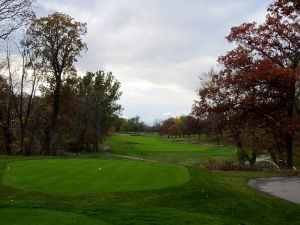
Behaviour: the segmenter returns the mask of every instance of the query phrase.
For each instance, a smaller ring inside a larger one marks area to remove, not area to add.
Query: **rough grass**
[[[23,189],[32,191],[61,193],[72,194],[83,194],[101,192],[116,192],[129,191],[157,189],[180,185],[186,183],[189,179],[189,174],[186,168],[174,165],[148,163],[144,163],[136,161],[118,160],[84,159],[44,159],[42,160],[30,160],[13,162],[8,164],[5,171],[3,179],[4,184]]]
[[[72,213],[57,211],[53,210],[20,208],[8,208],[4,209],[0,209],[0,225],[58,225],[97,225],[108,225],[105,222],[84,216]]]

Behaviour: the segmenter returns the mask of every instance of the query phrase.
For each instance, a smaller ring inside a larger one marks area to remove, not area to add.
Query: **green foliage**
[[[109,127],[111,126],[114,119],[119,113],[121,109],[121,105],[117,102],[120,98],[122,93],[120,90],[121,85],[119,81],[115,78],[111,72],[106,73],[102,71],[98,71],[94,73],[89,72],[84,76],[78,79],[77,89],[79,100],[77,107],[77,117],[79,132],[80,133],[79,137],[78,142],[84,142],[88,139],[93,139],[92,143],[96,144],[104,139],[108,132]]]
[[[141,121],[139,116],[135,116],[135,117],[130,118],[127,120],[128,132],[139,132],[143,131],[143,127],[145,126],[144,122]]]
[[[112,117],[116,114],[121,110],[121,106],[117,102],[120,98],[122,93],[120,90],[121,85],[119,81],[115,79],[115,78],[111,72],[106,73],[102,71],[97,71],[96,73],[88,72],[84,77],[80,78],[77,87],[79,96],[88,100],[91,101],[91,105],[92,109],[90,110],[95,110],[97,115],[101,114],[103,118],[101,118],[102,120],[108,117]]]

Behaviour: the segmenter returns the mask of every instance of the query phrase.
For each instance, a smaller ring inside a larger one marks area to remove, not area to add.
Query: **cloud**
[[[236,26],[247,21],[262,21],[268,4],[272,2],[271,0],[254,0],[250,1],[232,0],[189,0],[185,1],[177,0],[131,0],[124,2],[124,0],[99,1],[89,0],[43,0],[38,3],[39,15],[45,15],[54,11],[61,11],[69,14],[77,20],[88,23],[88,33],[85,39],[90,50],[82,56],[77,65],[80,73],[102,69],[112,71],[117,78],[122,84],[123,95],[121,102],[126,110],[122,113],[126,116],[140,115],[143,120],[150,122],[157,118],[163,118],[165,112],[177,114],[181,112],[189,112],[196,95],[196,90],[200,84],[198,77],[216,64],[218,56],[224,54],[230,47],[225,38],[232,26]]]

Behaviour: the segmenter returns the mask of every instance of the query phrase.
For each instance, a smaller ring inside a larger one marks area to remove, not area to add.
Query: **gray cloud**
[[[109,1],[101,0],[97,1],[91,0],[43,0],[38,3],[39,14],[43,15],[55,11],[61,11],[69,14],[77,20],[88,23],[88,34],[85,38],[88,44],[89,50],[79,61],[77,66],[80,73],[102,69],[112,71],[122,83],[123,95],[121,102],[124,108],[124,116],[140,115],[147,123],[168,114],[174,115],[189,112],[200,83],[198,77],[215,65],[218,56],[225,53],[230,47],[226,42],[225,37],[229,32],[231,27],[247,21],[261,21],[271,0],[254,0],[250,1],[238,0],[163,0],[115,0]]]

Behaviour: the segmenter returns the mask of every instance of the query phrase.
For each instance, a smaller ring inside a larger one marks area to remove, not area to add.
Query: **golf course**
[[[0,0],[0,225],[300,225],[300,0],[255,0],[251,1],[233,0],[220,1],[192,0],[182,1],[138,0],[123,1],[39,0]]]
[[[228,160],[234,158],[235,150],[233,146],[223,146],[194,144],[172,139],[163,138],[156,135],[139,135],[121,134],[109,137],[105,144],[111,147],[108,152],[84,154],[76,157],[10,157],[2,156],[0,160],[0,171],[2,178],[0,186],[0,225],[8,225],[55,225],[84,224],[89,225],[128,224],[160,224],[164,225],[179,224],[209,224],[213,225],[226,224],[300,224],[300,206],[255,190],[247,185],[249,179],[260,177],[280,176],[290,176],[286,172],[237,172],[211,171],[201,167],[203,163],[213,158],[217,160]]]

